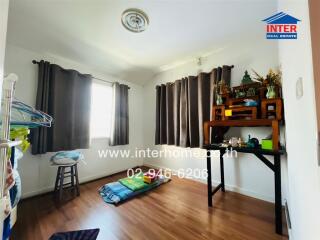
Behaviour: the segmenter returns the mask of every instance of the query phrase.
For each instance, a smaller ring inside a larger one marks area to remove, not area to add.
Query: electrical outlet
[[[302,77],[299,77],[297,81],[296,82],[296,99],[300,99],[303,95],[303,83],[302,79],[303,81]]]

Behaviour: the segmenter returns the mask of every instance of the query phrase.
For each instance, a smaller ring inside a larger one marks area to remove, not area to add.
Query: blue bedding
[[[105,202],[111,204],[117,204],[134,197],[140,194],[153,189],[162,184],[170,180],[163,177],[161,177],[157,180],[156,184],[150,185],[150,187],[147,187],[137,191],[133,191],[128,188],[120,183],[121,182],[114,182],[106,184],[99,189],[99,193]]]
[[[101,196],[106,203],[114,203],[114,204],[118,203],[127,199],[131,196],[133,196],[134,192],[120,183],[121,182],[114,182],[106,184],[99,189],[99,192]]]
[[[23,157],[23,153],[19,148],[15,148],[14,151],[14,157],[11,157],[10,159],[13,169],[13,174],[15,182],[14,186],[9,190],[11,203],[12,208],[16,206],[20,200],[21,198],[21,179],[18,170],[17,171],[18,165],[18,161]]]
[[[12,208],[16,206],[20,200],[21,198],[21,179],[19,174],[17,170],[14,169],[13,172],[14,177],[15,181],[15,183],[13,187],[9,190],[11,203]]]

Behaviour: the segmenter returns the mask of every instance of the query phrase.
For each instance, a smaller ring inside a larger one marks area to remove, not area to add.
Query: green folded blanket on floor
[[[143,173],[139,173],[133,176],[134,177],[130,177],[124,178],[119,180],[120,183],[128,188],[133,191],[136,191],[151,187],[155,184],[155,182],[150,184],[144,183],[143,178]]]

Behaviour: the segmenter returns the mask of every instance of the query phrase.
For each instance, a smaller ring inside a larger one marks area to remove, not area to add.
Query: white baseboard
[[[225,186],[226,190],[239,193],[248,196],[255,198],[273,203],[274,203],[274,199],[273,196],[269,196],[260,194],[237,186],[226,184]],[[128,169],[125,169],[121,170],[117,170],[119,171],[101,173],[96,175],[89,176],[80,178],[79,180],[81,184],[101,178],[110,176],[111,175],[127,170]],[[22,199],[31,197],[46,193],[53,191],[54,185],[53,183],[52,185],[44,187],[41,189],[34,191],[23,193],[22,198]],[[143,165],[147,167],[161,169],[166,169],[172,171],[172,172],[177,174],[177,171],[173,169],[167,168],[162,166],[158,166],[151,164],[144,163]],[[205,184],[207,183],[207,179],[201,178],[190,178],[190,180],[197,181]],[[215,181],[211,181],[213,186],[217,186],[220,182]]]
[[[49,186],[35,191],[27,192],[22,194],[21,199],[29,198],[35,196],[43,194],[49,192],[53,190],[53,186]]]
[[[125,171],[128,169],[122,169],[124,170],[119,170],[111,172],[106,172],[90,176],[82,177],[79,178],[79,183],[81,184],[98,179],[110,176],[111,175],[119,173],[123,171]],[[54,188],[54,184],[47,186],[35,191],[27,192],[23,193],[21,198],[23,199],[28,198],[46,193],[51,192],[52,192]]]
[[[225,186],[226,190],[238,193],[251,197],[255,198],[269,202],[274,203],[274,197],[272,196],[265,195],[242,188],[233,185],[225,184]],[[152,164],[144,163],[144,166],[152,168],[161,169],[165,170],[166,169],[173,172],[173,173],[177,174],[177,172],[176,170],[161,166],[157,166]],[[201,183],[207,184],[207,179],[205,178],[187,178],[194,181],[202,182]],[[215,186],[217,186],[221,182],[213,181],[212,180],[212,185]]]

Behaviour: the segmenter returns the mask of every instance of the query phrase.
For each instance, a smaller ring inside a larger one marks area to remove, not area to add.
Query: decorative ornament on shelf
[[[265,78],[259,74],[254,70],[252,68],[253,73],[255,74],[254,81],[263,84],[261,85],[266,85],[267,83]]]
[[[276,87],[277,89],[281,88],[281,84],[282,74],[280,70],[280,69],[274,71],[273,69],[270,69],[268,73],[265,78],[258,74],[256,71],[252,70],[256,76],[254,79],[256,82],[260,82],[263,86],[267,88],[267,90],[266,97],[269,99],[276,98],[277,96]]]
[[[236,90],[235,91],[235,97],[238,98],[242,98],[246,96],[246,93],[243,91],[238,89]]]
[[[258,102],[252,99],[244,99],[244,106],[253,107],[254,106],[258,106]]]
[[[268,86],[267,87],[267,92],[266,96],[269,100],[270,99],[276,98],[275,86],[274,85],[270,85]]]
[[[248,148],[258,148],[259,146],[259,140],[256,138],[251,138],[250,134],[249,136],[248,134],[248,139],[247,144],[246,144]]]
[[[214,85],[215,91],[214,89],[215,97],[215,101],[216,105],[222,105],[224,102],[224,98],[227,98],[229,94],[231,91],[230,87],[226,84],[224,80],[222,80],[215,84]]]
[[[252,69],[252,70],[256,76],[254,79],[257,82],[259,82],[264,85],[267,86],[271,85],[276,86],[281,86],[281,82],[282,74],[280,70],[273,71],[275,70],[272,69],[271,68],[265,78],[257,73],[256,71]]]
[[[228,140],[224,140],[222,144],[220,145],[223,147],[246,147],[246,142],[240,137],[232,137]]]
[[[256,89],[252,87],[250,89],[249,87],[246,93],[246,97],[251,97],[256,95]]]
[[[230,88],[231,87],[227,85],[224,80],[220,80],[222,81],[219,81],[217,85],[218,93],[222,95],[229,94],[231,92]]]
[[[266,79],[268,83],[268,85],[277,86],[281,86],[281,82],[282,74],[280,70],[274,71],[271,69],[270,69],[266,77]]]
[[[240,138],[238,140],[238,147],[246,147],[246,145],[245,141]]]
[[[236,137],[232,137],[231,139],[230,137],[229,144],[233,147],[238,147],[238,138]]]
[[[248,71],[246,70],[241,82],[242,85],[249,84],[253,82],[249,74],[248,75]]]
[[[217,94],[216,103],[216,105],[222,105],[223,104],[223,100],[220,94]]]

